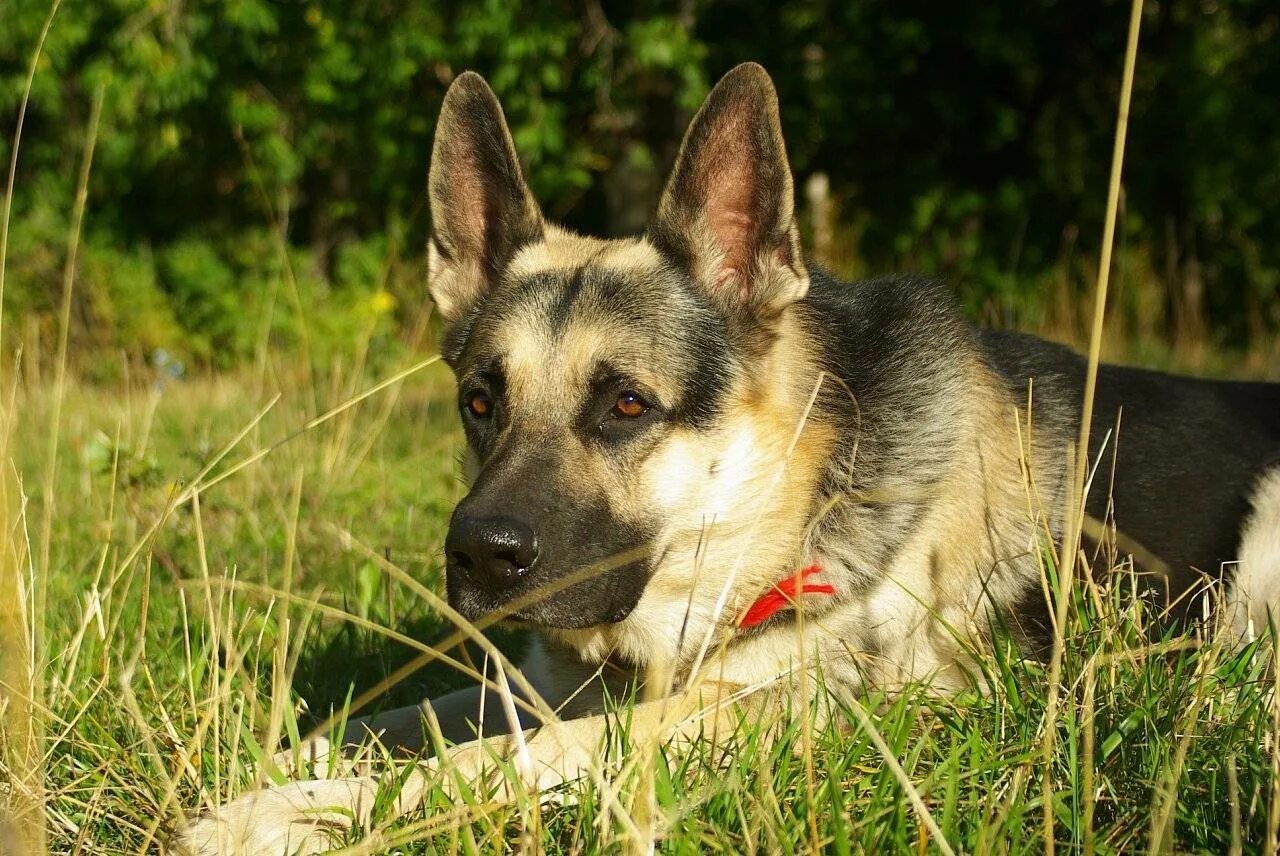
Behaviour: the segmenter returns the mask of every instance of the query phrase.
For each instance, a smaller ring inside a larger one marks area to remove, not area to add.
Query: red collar
[[[797,572],[794,576],[783,579],[752,604],[739,622],[739,627],[748,628],[761,624],[789,605],[794,605],[798,589],[800,594],[818,594],[835,595],[835,587],[825,583],[804,583],[805,579],[821,572],[821,568],[815,564]]]

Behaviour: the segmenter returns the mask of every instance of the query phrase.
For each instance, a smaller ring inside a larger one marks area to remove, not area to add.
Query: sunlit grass
[[[450,381],[440,366],[431,366],[276,449],[175,508],[173,500],[222,451],[206,480],[286,438],[309,420],[309,396],[263,391],[236,377],[109,389],[68,385],[58,443],[42,669],[43,774],[51,852],[133,852],[162,846],[186,814],[260,784],[259,759],[413,657],[416,652],[376,629],[381,626],[429,644],[449,635],[450,627],[363,550],[364,545],[438,592],[443,525],[462,488],[455,473],[458,442]],[[1255,850],[1265,841],[1272,813],[1272,683],[1260,656],[1148,639],[1142,607],[1104,603],[1102,615],[1082,600],[1068,636],[1052,769],[1039,759],[1046,692],[1044,670],[1003,646],[985,664],[991,691],[938,699],[921,690],[859,700],[871,718],[839,708],[804,740],[798,713],[745,721],[729,748],[700,745],[668,750],[653,776],[659,848],[667,852],[807,852],[814,842],[835,852],[909,852],[934,846],[865,725],[874,726],[952,847],[958,851],[1040,852],[1042,781],[1049,774],[1058,841],[1081,848],[1090,837],[1099,852],[1143,851],[1165,835],[1172,851],[1228,852],[1234,839]],[[625,832],[589,782],[572,788],[577,798],[544,808],[538,823],[528,801],[505,807],[480,796],[469,806],[437,792],[425,808],[379,831],[400,852],[484,852],[505,847],[568,853],[619,848]],[[19,386],[11,461],[19,486],[41,485],[50,390]],[[398,707],[465,681],[439,665],[416,673],[378,700]],[[362,432],[384,407],[391,414],[372,441]],[[41,519],[40,497],[26,495],[25,519]],[[21,573],[26,592],[43,569],[26,562]],[[806,783],[806,751],[818,775],[816,790]],[[513,655],[523,646],[518,634],[499,641]],[[248,425],[254,426],[233,449],[224,447]],[[228,589],[225,578],[256,586]],[[1085,757],[1093,757],[1086,794]]]

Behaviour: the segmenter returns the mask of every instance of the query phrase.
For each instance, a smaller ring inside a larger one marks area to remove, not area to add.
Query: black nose
[[[496,589],[507,588],[517,583],[537,558],[538,548],[535,532],[529,525],[509,517],[476,517],[466,516],[453,520],[445,544],[448,564],[471,578],[475,584],[492,586]]]

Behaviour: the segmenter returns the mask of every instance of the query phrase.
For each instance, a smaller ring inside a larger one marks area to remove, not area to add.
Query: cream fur
[[[1250,640],[1266,630],[1271,622],[1280,623],[1280,468],[1274,468],[1261,478],[1252,497],[1252,512],[1244,527],[1237,570],[1229,601],[1231,622],[1235,632],[1243,639]]]

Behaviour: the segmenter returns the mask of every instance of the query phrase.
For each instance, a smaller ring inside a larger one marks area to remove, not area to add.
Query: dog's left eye
[[[633,391],[628,390],[620,394],[611,412],[616,418],[629,419],[637,418],[645,414],[650,409],[646,401]]]
[[[478,390],[473,392],[466,398],[465,406],[472,416],[479,419],[484,419],[490,416],[493,408],[491,399],[485,391]]]

